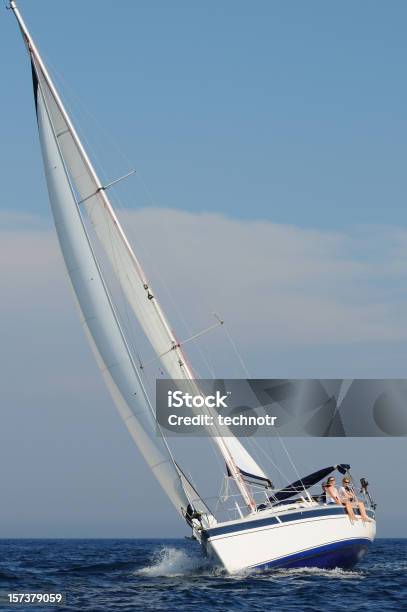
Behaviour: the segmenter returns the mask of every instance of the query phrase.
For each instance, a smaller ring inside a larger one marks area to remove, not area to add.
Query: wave
[[[330,579],[352,580],[365,578],[365,574],[360,571],[345,570],[340,568],[328,569],[323,569],[315,567],[293,568],[247,569],[228,574],[224,568],[216,565],[210,559],[196,555],[192,555],[180,548],[164,546],[154,554],[150,565],[136,569],[135,575],[151,577],[167,577],[199,575],[209,577],[219,577],[233,581],[252,578],[276,580],[283,578],[310,577],[324,577]]]
[[[285,577],[308,576],[312,577],[316,576],[337,579],[361,579],[365,577],[364,573],[360,571],[346,570],[340,568],[326,569],[315,567],[305,567],[301,568],[277,568],[272,571],[272,577]],[[269,575],[271,572],[269,569],[268,571]]]
[[[190,555],[184,550],[178,548],[165,546],[154,554],[151,565],[136,570],[135,574],[151,577],[159,577],[157,576],[170,577],[188,575],[200,573],[213,569],[213,565],[204,557]]]

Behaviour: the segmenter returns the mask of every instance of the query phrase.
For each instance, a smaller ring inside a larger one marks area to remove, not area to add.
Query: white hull
[[[363,522],[360,518],[352,523],[342,508],[322,506],[307,509],[297,509],[282,513],[265,512],[239,520],[221,524],[202,533],[201,542],[209,557],[213,558],[225,568],[230,574],[249,569],[275,567],[316,567],[331,568],[335,567],[350,568],[360,560],[375,537],[376,525],[375,521]]]

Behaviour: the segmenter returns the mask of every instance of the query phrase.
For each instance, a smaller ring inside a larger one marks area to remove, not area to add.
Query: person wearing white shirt
[[[356,504],[358,507],[363,521],[370,521],[370,519],[367,515],[364,503],[358,500],[355,492],[351,484],[350,476],[345,476],[342,480],[342,485],[339,490],[339,496],[342,502],[343,503]]]
[[[325,487],[326,499],[326,504],[334,504],[341,505],[345,506],[347,513],[349,517],[352,522],[356,519],[351,503],[348,498],[342,500],[335,485],[335,477],[330,476],[328,479]]]

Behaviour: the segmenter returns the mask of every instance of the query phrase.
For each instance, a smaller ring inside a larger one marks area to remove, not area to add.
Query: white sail
[[[92,169],[89,161],[79,146],[71,127],[68,123],[40,67],[34,60],[35,67],[53,124],[60,149],[79,199],[87,212],[97,235],[105,251],[130,305],[168,374],[174,379],[184,379],[194,386],[193,393],[200,393],[193,382],[193,374],[183,355],[175,337],[170,330],[153,291],[123,231],[106,194],[101,187],[101,183]],[[267,476],[254,459],[237,438],[229,437],[224,439],[223,445],[237,466],[242,472],[251,474],[261,479],[267,480]]]
[[[166,319],[139,263],[125,235],[109,201],[102,185],[74,129],[38,54],[18,11],[11,3],[18,20],[30,52],[34,77],[41,91],[41,99],[47,110],[48,121],[52,127],[57,148],[67,170],[72,187],[79,203],[87,212],[97,235],[119,280],[126,297],[155,351],[171,378],[183,379],[193,385],[194,392],[200,392],[194,381],[194,376]],[[232,437],[223,439],[214,437],[245,499],[250,503],[250,497],[241,478],[241,474],[250,474],[267,481],[267,476],[243,446],[238,439]]]
[[[61,249],[82,317],[82,322],[93,347],[99,365],[121,415],[144,457],[163,488],[180,513],[182,508],[186,508],[188,500],[182,487],[180,478],[164,440],[156,435],[156,426],[136,369],[130,355],[102,279],[75,201],[42,93],[41,88],[37,88],[37,118],[47,183],[51,205]]]

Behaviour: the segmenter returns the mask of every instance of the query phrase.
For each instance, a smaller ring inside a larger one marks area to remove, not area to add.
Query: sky
[[[407,352],[406,301],[407,217],[404,204],[407,131],[407,88],[403,74],[407,53],[404,28],[407,8],[404,2],[381,3],[267,2],[120,2],[22,2],[18,3],[104,181],[110,181],[135,167],[138,173],[111,194],[131,239],[181,336],[210,325],[213,310],[221,313],[253,377],[404,378]],[[11,13],[4,10],[0,16],[3,86],[0,101],[2,196],[0,207],[1,332],[2,344],[2,419],[0,454],[3,497],[0,533],[3,537],[178,536],[186,532],[149,474],[113,406],[82,334],[53,230],[37,137],[28,59]],[[394,496],[390,475],[405,453],[405,438],[366,440],[289,440],[292,456],[306,472],[337,461],[350,461],[376,485],[380,511],[379,536],[407,536],[401,502],[396,509],[388,500]],[[243,375],[223,336],[217,333],[202,342],[219,377]]]

